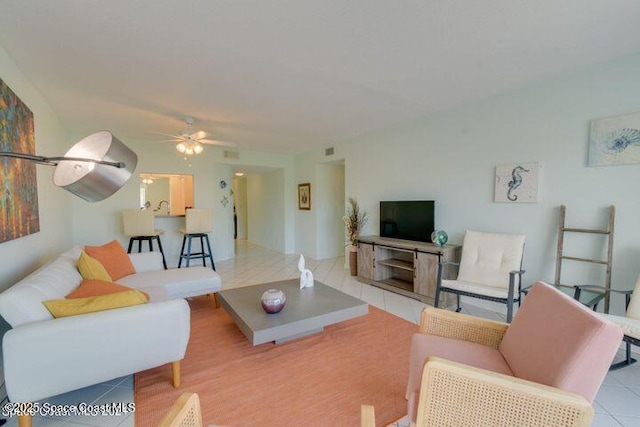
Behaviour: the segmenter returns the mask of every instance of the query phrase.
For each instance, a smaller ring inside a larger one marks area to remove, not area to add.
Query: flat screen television
[[[434,230],[434,217],[435,201],[431,200],[422,200],[418,201],[380,201],[380,237],[384,237],[415,241],[427,242],[431,242],[431,235]]]

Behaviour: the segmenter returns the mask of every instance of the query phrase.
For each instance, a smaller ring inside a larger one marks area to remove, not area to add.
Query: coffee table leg
[[[325,329],[322,327],[317,329],[312,330],[286,337],[280,338],[275,340],[275,344],[278,345],[293,340],[311,335],[322,332]]]

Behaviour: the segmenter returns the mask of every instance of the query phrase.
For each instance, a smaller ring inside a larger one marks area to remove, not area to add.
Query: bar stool
[[[167,266],[160,238],[164,231],[154,229],[154,223],[155,217],[153,211],[149,210],[133,209],[127,209],[122,211],[124,227],[124,234],[130,237],[127,253],[131,253],[134,241],[138,242],[138,252],[141,252],[142,241],[148,241],[149,251],[153,251],[153,240],[157,239],[159,251],[162,255],[164,269],[167,269]]]
[[[215,265],[213,259],[208,233],[212,232],[213,226],[213,210],[209,209],[187,209],[185,215],[185,228],[180,230],[183,235],[183,239],[178,268],[181,268],[182,261],[186,259],[186,267],[189,267],[191,259],[201,258],[203,264],[206,268],[206,258],[210,259],[212,268],[215,272]],[[200,241],[200,252],[192,252],[192,239],[197,237]],[[206,243],[206,251],[205,248],[205,241]]]

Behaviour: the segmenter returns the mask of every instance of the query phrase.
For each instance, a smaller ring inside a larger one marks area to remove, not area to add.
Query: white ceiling
[[[54,108],[69,132],[86,133],[109,128],[122,139],[163,139],[152,132],[176,133],[184,128],[183,116],[195,117],[194,130],[208,130],[216,139],[238,143],[238,149],[299,152],[325,146],[396,124],[523,87],[541,80],[640,52],[640,1],[634,0],[151,0],[22,0],[0,0],[0,44]]]

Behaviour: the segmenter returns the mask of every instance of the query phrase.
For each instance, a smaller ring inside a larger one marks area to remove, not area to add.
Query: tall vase
[[[351,276],[357,276],[357,246],[350,246],[349,249],[349,262],[350,272]]]

